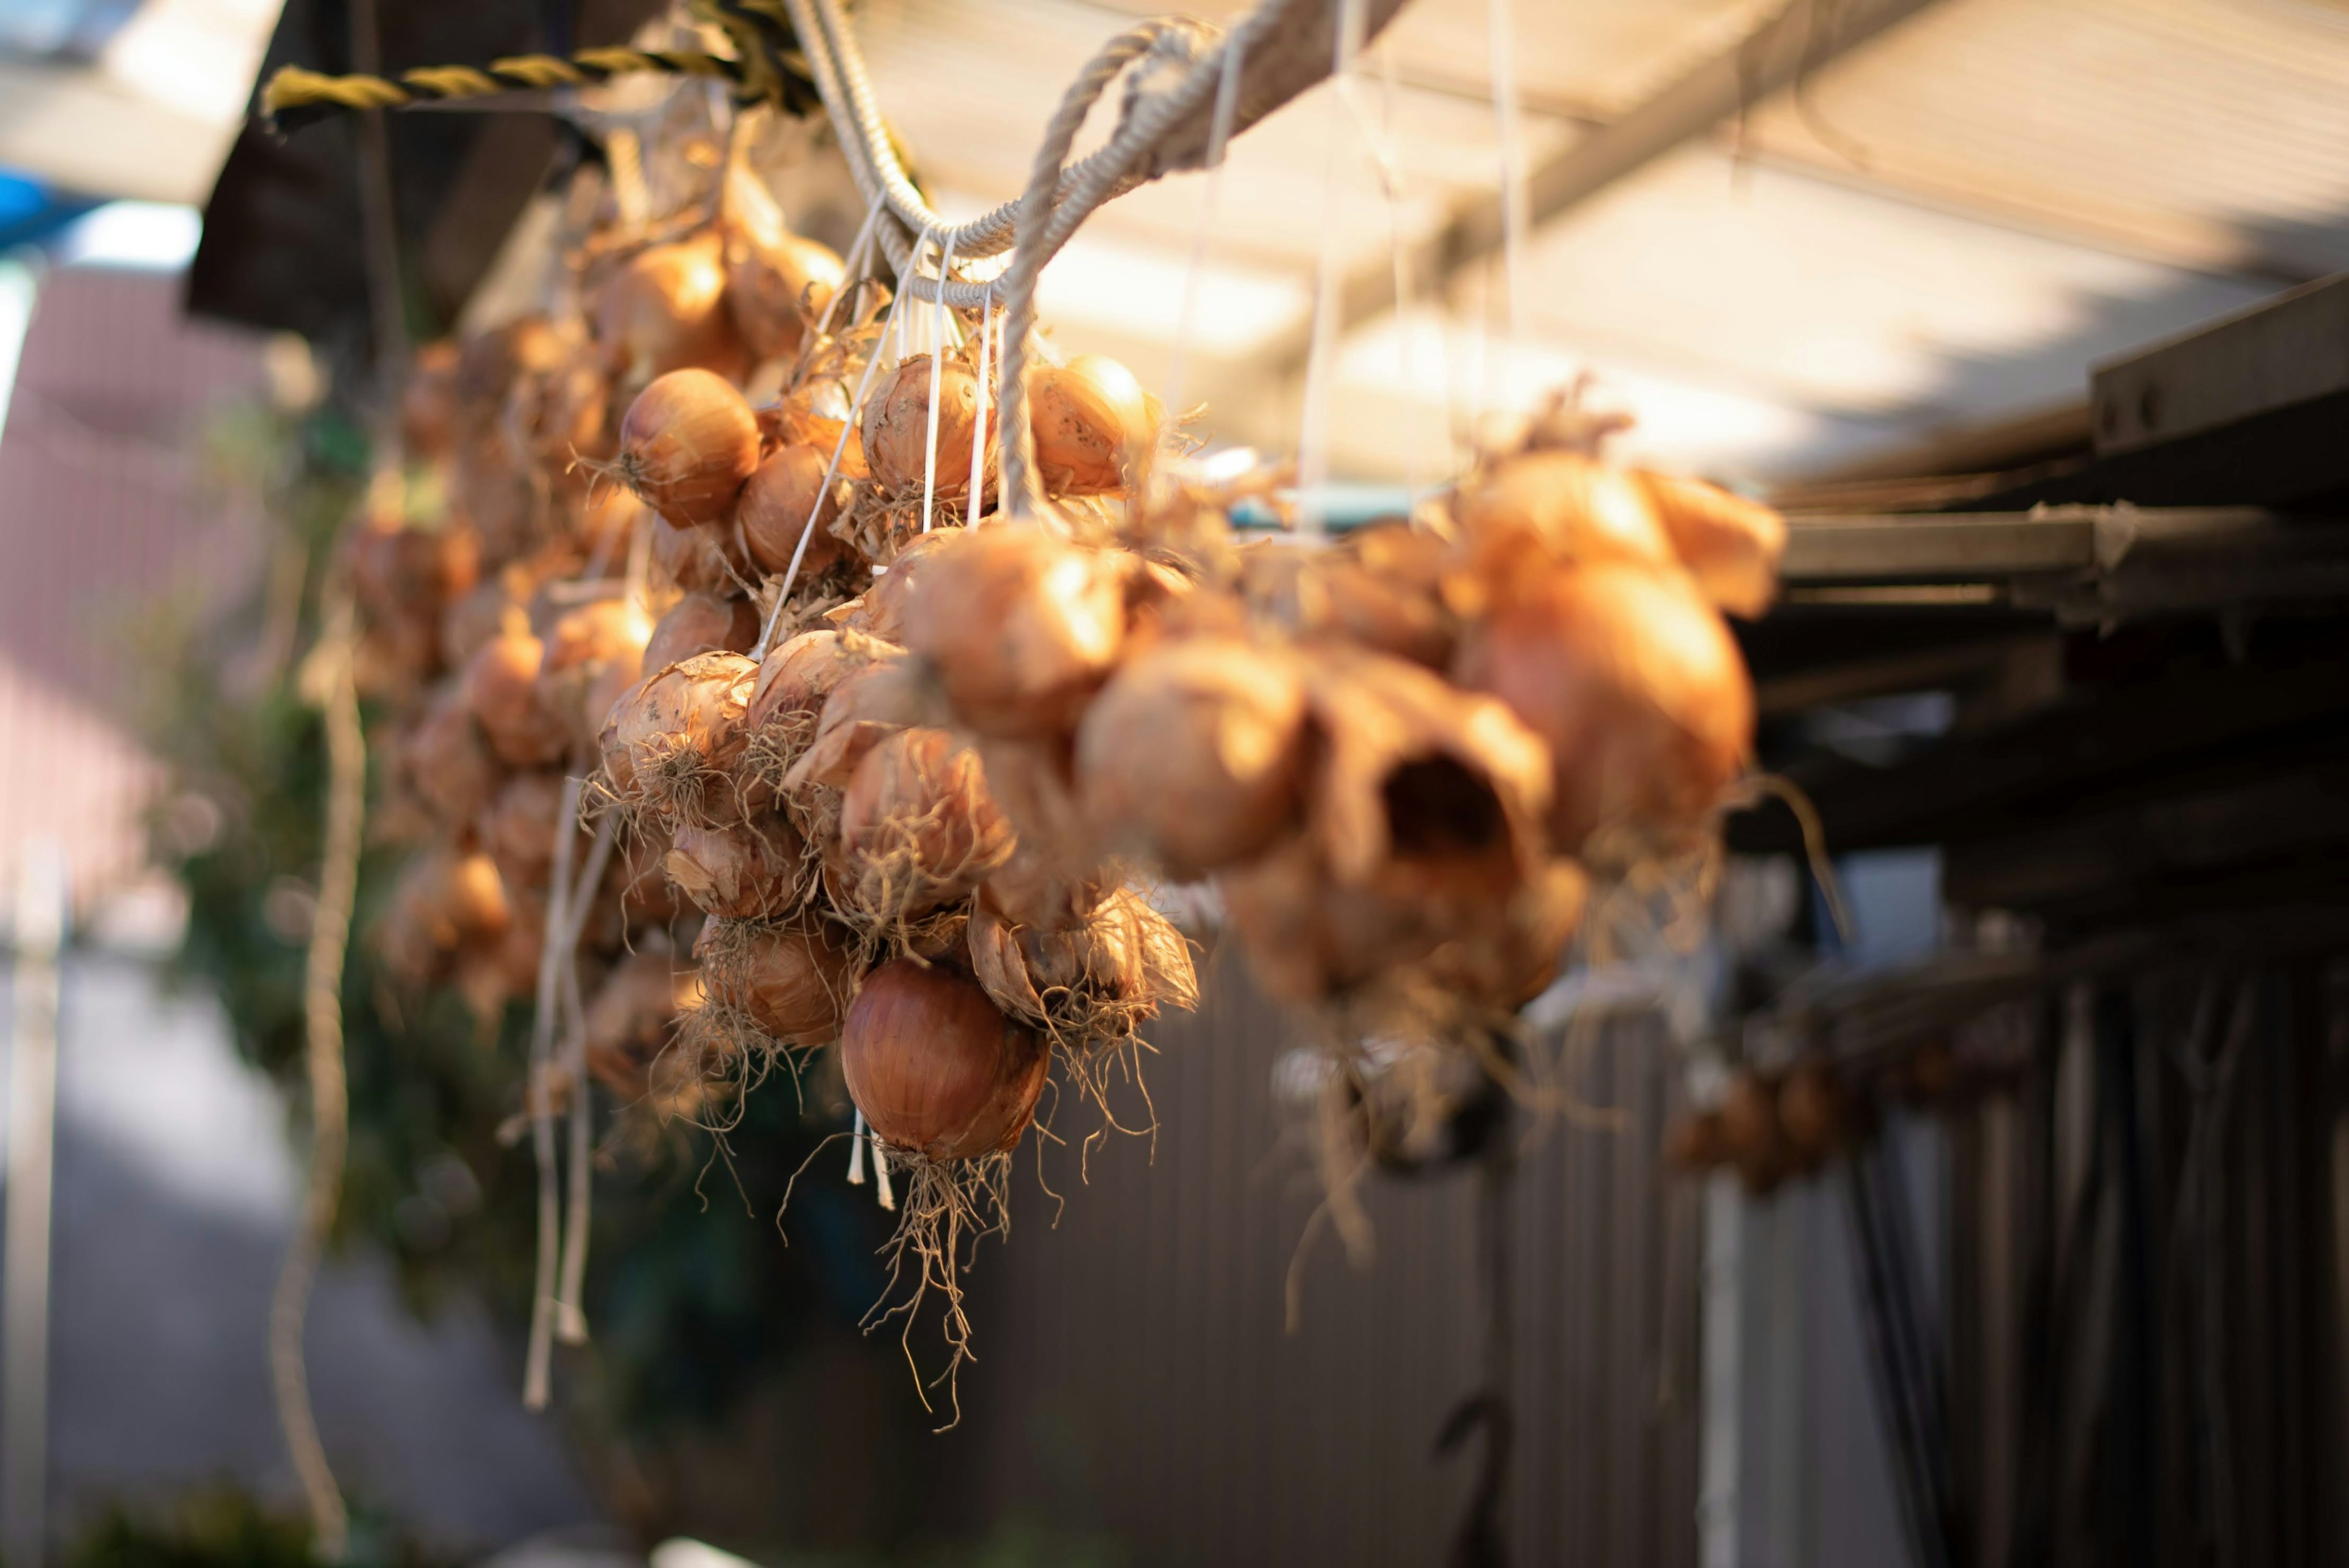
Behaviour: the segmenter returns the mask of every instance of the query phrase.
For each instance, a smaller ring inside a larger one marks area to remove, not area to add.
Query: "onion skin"
[[[617,472],[629,488],[672,525],[681,528],[728,521],[739,495],[758,465],[760,438],[757,421],[746,399],[725,379],[701,368],[673,369],[649,383],[630,406],[621,423]]]
[[[676,830],[663,866],[671,884],[705,913],[726,919],[745,920],[770,918],[788,913],[802,901],[809,875],[800,834],[781,817],[767,813],[759,820],[709,828],[683,825]]]
[[[1195,1009],[1199,994],[1187,942],[1139,893],[1122,888],[1113,892],[1084,921],[1054,928],[1026,926],[1007,921],[982,903],[973,916],[967,936],[974,975],[1004,1011],[1044,1024],[1090,1021],[1108,1013],[1113,1033],[1126,1033],[1139,1019],[1155,1016],[1160,1004]]]
[[[937,1161],[967,1160],[1011,1149],[1030,1124],[1050,1060],[1035,1032],[1003,1015],[976,982],[941,966],[902,958],[883,965],[865,978],[841,1032],[841,1060],[849,1094],[884,1144]]]
[[[1759,619],[1776,596],[1778,563],[1785,546],[1785,520],[1775,510],[1702,481],[1641,470],[1635,476],[1647,493],[1679,558],[1707,598],[1726,613],[1746,619]]]
[[[624,799],[643,799],[658,779],[679,769],[706,777],[726,772],[748,745],[747,706],[758,666],[742,655],[715,653],[698,655],[648,676],[622,699],[607,721],[600,739],[607,779]],[[666,817],[683,810],[689,820],[698,812],[706,824],[731,819],[732,790],[721,787],[701,789],[698,801],[682,802],[655,792],[647,801]]]
[[[1126,488],[1156,443],[1161,416],[1156,403],[1125,366],[1103,356],[1083,354],[1059,366],[1043,366],[1028,377],[1030,421],[1039,471],[1047,494],[1055,496],[1105,492]]]
[[[705,593],[723,597],[744,592],[754,573],[747,552],[732,529],[721,527],[683,529],[663,525],[653,529],[651,556],[662,577],[687,593]]]
[[[755,645],[761,626],[757,610],[748,600],[721,598],[703,592],[682,596],[654,627],[641,655],[641,667],[661,669],[700,654],[719,651],[746,654]]]
[[[709,366],[739,375],[743,366],[743,347],[725,308],[726,275],[716,234],[708,234],[641,251],[608,279],[595,298],[594,315],[596,337],[609,357],[615,377],[623,386],[642,387],[659,377],[688,366]]]
[[[624,957],[587,1003],[583,1021],[590,1072],[616,1094],[632,1100],[646,1095],[649,1068],[667,1045],[676,1017],[698,1004],[702,994],[698,975],[667,952],[647,949]]]
[[[812,929],[765,925],[740,926],[713,922],[705,927],[696,953],[704,958],[712,998],[740,1010],[779,1047],[820,1047],[837,1039],[857,980],[851,946],[833,926],[819,924]]]
[[[1600,833],[1632,836],[1635,850],[1677,848],[1690,841],[1742,769],[1752,748],[1754,698],[1741,655],[1720,619],[1683,576],[1619,563],[1557,572],[1484,622],[1464,644],[1455,674],[1462,686],[1497,696],[1548,743],[1556,771],[1548,828],[1554,849],[1580,852]]]
[[[876,658],[840,678],[825,700],[812,738],[784,778],[786,790],[797,790],[812,784],[844,789],[867,753],[888,738],[913,727],[936,728],[943,721],[925,671],[916,661],[899,655]]]
[[[1119,557],[1070,543],[1039,528],[1007,523],[970,532],[926,563],[906,615],[906,646],[933,662],[958,720],[981,734],[1018,739],[1069,731],[1117,662],[1125,626],[1125,586]]]
[[[444,456],[451,448],[457,428],[456,383],[460,356],[459,346],[444,338],[418,347],[402,387],[399,407],[402,437],[409,456],[422,459]]]
[[[836,478],[828,492],[823,489],[830,455],[809,445],[788,445],[778,449],[759,464],[742,490],[735,513],[752,560],[766,573],[786,571],[813,518],[801,565],[800,583],[810,581],[848,554],[848,547],[830,531],[830,524],[839,514],[849,485]]]
[[[935,529],[912,540],[889,562],[882,574],[837,624],[843,628],[860,630],[876,637],[903,646],[913,605],[922,582],[967,533],[958,526]]]
[[[739,232],[729,235],[726,250],[727,302],[739,334],[758,359],[771,359],[798,353],[809,324],[821,315],[844,279],[844,266],[838,254],[816,241],[787,232],[772,237]]]
[[[479,820],[479,840],[508,886],[517,890],[545,888],[549,880],[558,824],[562,815],[565,783],[559,773],[543,770],[518,773],[505,780]]]
[[[405,738],[401,750],[401,766],[417,794],[444,827],[460,830],[472,823],[490,802],[503,775],[459,687],[451,684],[429,704],[422,718]]]
[[[362,523],[352,538],[350,555],[354,593],[363,606],[377,617],[409,616],[434,619],[473,590],[481,573],[480,537],[471,529],[456,522],[431,529],[406,527],[398,516],[377,516]]]
[[[1459,487],[1454,509],[1463,537],[1464,574],[1451,586],[1457,607],[1474,611],[1486,603],[1506,602],[1526,584],[1542,581],[1548,568],[1584,562],[1624,562],[1666,568],[1677,560],[1647,490],[1631,472],[1570,450],[1543,449],[1519,454]]]
[[[748,717],[754,732],[776,723],[819,717],[830,695],[843,681],[878,658],[894,655],[899,651],[878,640],[827,629],[804,632],[771,649],[761,665]]]
[[[841,845],[852,861],[865,869],[899,858],[912,862],[886,877],[885,897],[898,908],[876,911],[885,914],[914,915],[971,892],[1009,855],[1014,835],[988,790],[978,756],[943,730],[917,727],[893,734],[876,744],[857,765],[843,791],[840,820]]]
[[[1191,880],[1258,854],[1294,822],[1301,801],[1306,767],[1306,700],[1303,684],[1287,657],[1227,639],[1195,638],[1166,644],[1124,665],[1087,708],[1076,735],[1075,783],[1081,810],[1112,850],[1141,853],[1178,879]]]
[[[893,495],[921,495],[928,452],[931,360],[926,353],[904,359],[894,371],[881,376],[867,397],[861,418],[862,449],[874,479]],[[962,500],[969,490],[973,427],[978,412],[978,382],[967,364],[950,357],[939,370],[940,396],[934,484],[939,500]],[[991,453],[994,400],[990,398],[988,449]],[[983,470],[980,490],[984,492],[987,475]]]
[[[525,633],[502,635],[483,645],[467,664],[461,681],[466,702],[499,758],[512,767],[538,767],[559,761],[569,745],[569,728],[542,700],[537,680],[543,662],[544,644]]]

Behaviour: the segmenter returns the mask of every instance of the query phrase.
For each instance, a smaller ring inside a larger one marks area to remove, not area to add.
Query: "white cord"
[[[1214,223],[1219,209],[1225,160],[1245,53],[1245,39],[1236,36],[1225,50],[1208,139],[1199,222],[1186,274],[1169,371],[1164,409],[1170,417],[1179,417],[1184,407],[1188,350],[1193,335],[1199,293]]]
[[[985,508],[982,480],[989,402],[988,375],[993,331],[992,302],[994,287],[990,279],[980,309],[978,361],[976,368],[976,398],[970,460],[967,488],[966,527],[977,527]]]
[[[1307,368],[1300,417],[1297,523],[1301,533],[1319,534],[1324,531],[1329,469],[1329,428],[1340,260],[1337,242],[1339,119],[1346,95],[1336,91],[1327,108],[1324,200]],[[1342,89],[1364,32],[1364,0],[1341,0],[1332,77]]]
[[[865,1181],[864,1167],[864,1147],[867,1134],[866,1122],[860,1108],[854,1111],[852,1137],[852,1145],[847,1181],[850,1185],[864,1185]]]
[[[939,290],[934,318],[936,342],[931,346],[929,387],[927,401],[921,530],[926,535],[932,528],[936,490],[936,476],[947,306],[943,285]],[[954,243],[950,235],[942,242],[937,268],[942,285],[951,271]]]
[[[824,475],[752,656],[761,661],[771,645],[786,601],[800,571],[818,518],[835,481],[850,434],[857,428],[875,369],[887,352],[905,296],[902,273],[881,333],[865,365]]]

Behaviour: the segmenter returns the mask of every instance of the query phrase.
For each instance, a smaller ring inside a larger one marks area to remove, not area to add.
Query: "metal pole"
[[[14,924],[16,1016],[10,1059],[5,1251],[0,1256],[0,1543],[9,1563],[36,1563],[44,1560],[51,1200],[53,1169],[57,1026],[59,993],[58,954],[64,934],[67,892],[65,858],[59,846],[45,840],[29,846],[20,874]]]

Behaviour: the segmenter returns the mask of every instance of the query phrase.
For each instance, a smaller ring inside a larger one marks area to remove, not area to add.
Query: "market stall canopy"
[[[1294,448],[1316,280],[1335,286],[1332,471],[1365,481],[1430,480],[1456,467],[1475,417],[1589,372],[1600,397],[1634,408],[1639,455],[1761,482],[1906,458],[1922,441],[1989,467],[2086,438],[2082,368],[2349,263],[2349,11],[2211,0],[1579,0],[1574,5],[1413,0],[1342,92],[1321,88],[1235,141],[1220,180],[1180,175],[1105,206],[1045,273],[1040,301],[1068,348],[1113,353],[1164,387],[1187,330],[1183,401],[1209,403],[1208,436],[1280,450]],[[943,214],[959,222],[1017,194],[1060,93],[1102,40],[1158,0],[870,0],[853,13],[879,99]],[[546,166],[552,133],[521,152],[530,116],[398,116],[403,222],[437,304],[464,297],[523,201],[513,181]],[[293,175],[291,160],[344,155],[345,133],[325,127],[274,150],[249,138],[237,159],[289,160],[266,203],[233,165],[212,216],[233,221],[236,268],[198,273],[197,303],[255,320],[355,272],[350,179]],[[386,67],[488,59],[510,46],[548,46],[533,6],[387,7]],[[1513,80],[1528,227],[1513,321],[1503,267],[1496,62]],[[271,58],[338,69],[340,38],[297,28],[295,0]],[[301,267],[279,267],[269,232],[303,244]],[[471,162],[473,185],[433,175],[431,160]],[[1228,24],[1239,0],[1204,0],[1189,9]],[[429,148],[487,123],[496,139]],[[1406,309],[1393,309],[1399,253]]]

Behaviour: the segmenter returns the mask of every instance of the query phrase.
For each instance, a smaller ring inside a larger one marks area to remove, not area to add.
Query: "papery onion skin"
[[[858,979],[850,941],[828,924],[741,925],[712,920],[705,928],[695,952],[704,960],[712,998],[740,1010],[778,1047],[822,1047],[837,1038]]]
[[[842,1027],[841,1061],[849,1094],[882,1142],[938,1162],[975,1158],[1013,1148],[1031,1119],[1050,1060],[1034,1031],[1003,1015],[976,982],[942,965],[899,958],[868,975]]]
[[[724,598],[707,593],[692,593],[681,597],[654,627],[641,655],[641,667],[659,669],[700,654],[719,651],[747,654],[756,642],[761,626],[756,607],[744,598]]]
[[[1081,355],[1059,366],[1041,366],[1028,378],[1030,416],[1039,472],[1048,495],[1102,493],[1124,488],[1156,442],[1159,416],[1155,401],[1124,365],[1102,355]]]
[[[892,371],[882,373],[867,397],[861,418],[861,438],[865,459],[875,480],[891,493],[917,496],[923,492],[929,452],[930,356],[923,353],[905,359]],[[964,499],[969,485],[974,422],[977,418],[978,384],[967,364],[950,357],[938,370],[940,396],[932,492],[939,500]],[[990,398],[986,453],[991,453],[994,399]]]
[[[1260,852],[1294,821],[1301,799],[1306,754],[1306,708],[1303,685],[1285,656],[1229,640],[1196,638],[1164,645],[1124,665],[1087,708],[1076,732],[1075,784],[1085,817],[1112,848],[1139,852],[1179,879],[1193,879]]]
[[[1461,485],[1453,503],[1462,537],[1464,574],[1455,588],[1485,602],[1504,601],[1562,564],[1624,561],[1661,568],[1677,562],[1648,491],[1630,471],[1574,451],[1544,449],[1519,454]]]
[[[545,887],[554,856],[557,828],[563,814],[564,782],[560,773],[541,770],[518,773],[506,779],[479,820],[479,840],[508,885],[515,889]]]
[[[702,654],[648,676],[625,696],[609,717],[600,738],[607,782],[625,799],[643,799],[664,815],[677,814],[705,826],[736,818],[734,792],[722,776],[741,755],[748,742],[747,706],[758,665],[739,654]]]
[[[758,819],[713,827],[678,826],[663,865],[670,882],[704,913],[722,918],[742,920],[771,918],[791,913],[802,900],[810,873],[799,832],[777,814],[762,813]]]
[[[1553,849],[1582,851],[1603,829],[1630,833],[1638,850],[1684,848],[1741,771],[1751,752],[1754,717],[1753,688],[1740,653],[1719,617],[1683,575],[1615,562],[1556,573],[1483,623],[1464,644],[1455,674],[1462,686],[1496,695],[1548,743],[1556,769],[1548,825]]]
[[[461,681],[466,702],[497,757],[511,767],[533,767],[553,763],[563,756],[570,738],[568,728],[543,703],[537,684],[544,655],[544,644],[525,633],[505,634],[483,645],[467,664]]]
[[[906,646],[934,665],[958,720],[982,734],[1015,738],[1065,732],[1116,664],[1126,624],[1123,573],[1118,556],[1064,542],[1040,528],[1006,523],[972,531],[926,565],[906,616]]]
[[[668,952],[648,949],[625,956],[587,1002],[584,1023],[590,1072],[616,1093],[630,1099],[641,1097],[647,1090],[646,1071],[666,1047],[677,1016],[700,1003],[701,989],[697,973]]]
[[[604,285],[594,304],[596,337],[610,357],[615,376],[624,386],[641,387],[661,376],[688,366],[717,368],[738,375],[743,366],[743,347],[724,306],[726,277],[717,235],[709,234],[646,249],[628,261]]]
[[[846,678],[878,658],[895,655],[899,650],[874,639],[824,628],[800,634],[771,649],[761,665],[748,718],[755,732],[775,723],[819,717],[830,694]]]
[[[488,804],[504,774],[474,719],[460,687],[452,684],[431,700],[419,723],[403,738],[400,764],[417,794],[445,827],[460,828],[471,823]]]
[[[757,421],[748,403],[729,382],[707,370],[692,367],[672,370],[652,381],[632,403],[621,423],[617,473],[645,502],[675,527],[714,525],[729,520],[738,497],[758,464],[760,440]]]
[[[958,527],[935,529],[914,539],[899,551],[863,596],[841,616],[838,624],[900,645],[905,643],[909,616],[922,581],[965,536],[966,531]]]
[[[650,554],[660,576],[684,592],[711,593],[721,597],[747,593],[756,571],[734,530],[730,527],[678,528],[663,525],[653,529]]]
[[[1777,565],[1785,549],[1786,530],[1784,518],[1775,510],[1702,481],[1641,470],[1636,477],[1648,494],[1680,560],[1709,599],[1727,613],[1751,620],[1764,614],[1777,593]]]
[[[845,278],[842,258],[819,242],[785,232],[776,235],[732,234],[726,244],[727,298],[735,325],[755,356],[765,360],[798,353],[809,323],[821,315]]]
[[[864,869],[895,859],[909,862],[885,879],[890,897],[902,906],[878,913],[913,915],[970,892],[1009,854],[1013,835],[998,805],[988,797],[979,757],[943,730],[916,727],[881,739],[858,763],[843,792],[839,828],[843,850]]]
[[[804,533],[807,546],[801,559],[799,582],[809,582],[843,558],[849,548],[830,531],[848,487],[836,478],[829,491],[823,488],[829,455],[809,445],[785,445],[766,457],[749,479],[737,504],[736,515],[752,559],[768,573],[787,570]]]

